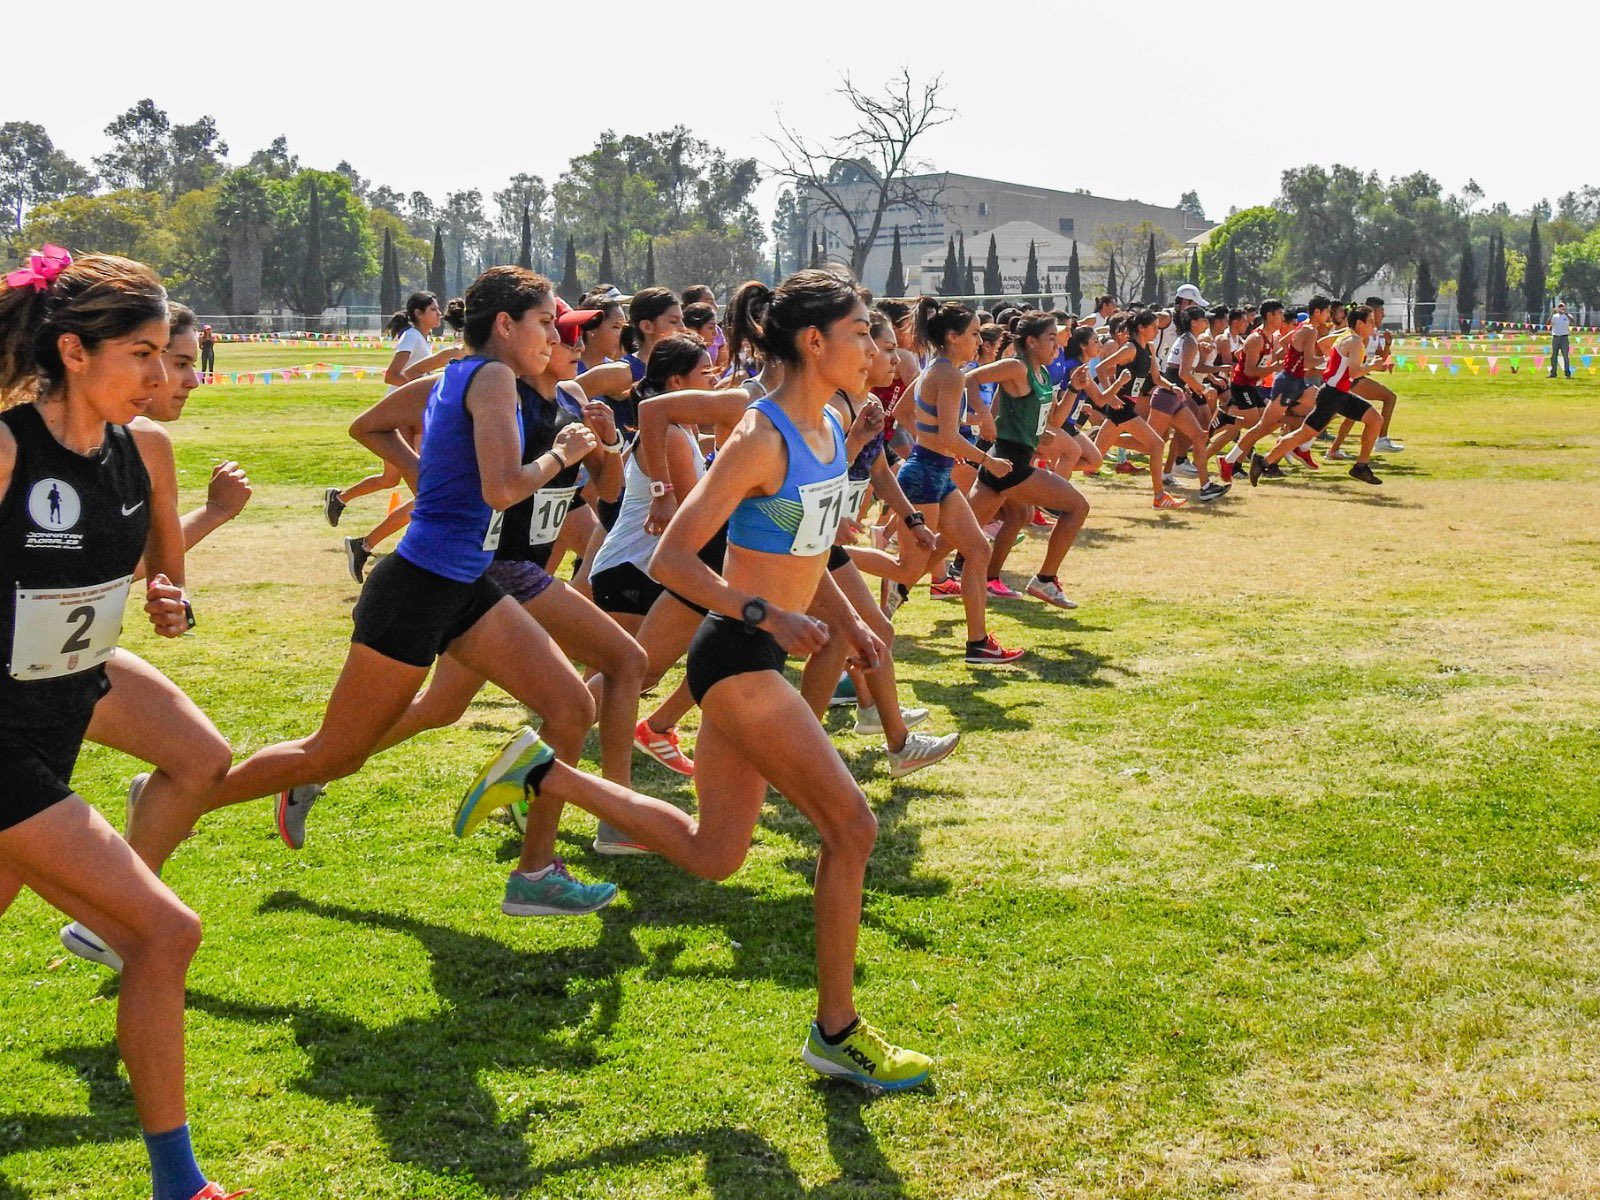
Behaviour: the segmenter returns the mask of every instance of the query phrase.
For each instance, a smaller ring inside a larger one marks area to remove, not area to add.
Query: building
[[[935,290],[950,239],[964,238],[967,253],[981,274],[991,232],[995,235],[1008,291],[1020,289],[1029,239],[1049,242],[1048,249],[1036,244],[1042,280],[1060,286],[1074,241],[1078,244],[1083,292],[1091,295],[1104,275],[1105,257],[1096,245],[1104,229],[1150,222],[1182,247],[1198,234],[1215,227],[1174,208],[949,173],[916,176],[911,181],[923,200],[922,211],[899,205],[886,212],[881,231],[862,272],[862,283],[882,293],[889,272],[894,230],[898,226],[908,294]],[[806,243],[817,233],[829,259],[850,262],[852,243],[847,220],[838,212],[818,206],[819,197],[802,189],[797,197]],[[872,184],[864,181],[833,184],[835,194],[870,219]],[[1139,246],[1135,263],[1117,263],[1120,277],[1143,270],[1143,246]],[[1020,238],[1020,262],[1015,251]]]

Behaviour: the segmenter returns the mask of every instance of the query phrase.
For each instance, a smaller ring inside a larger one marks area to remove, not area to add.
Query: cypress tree
[[[977,295],[977,286],[972,259],[969,255],[965,261],[963,276],[963,294],[970,297]]]
[[[609,244],[609,231],[603,234],[603,246],[598,268],[599,276],[596,284],[600,285],[615,284],[616,274]]]
[[[1080,262],[1078,244],[1073,239],[1067,274],[1066,287],[1070,312],[1077,313],[1081,311],[1082,298]]]
[[[1160,299],[1158,267],[1154,234],[1152,232],[1148,240],[1144,279],[1141,299],[1144,303],[1153,305]]]
[[[656,286],[656,266],[655,262],[653,238],[647,241],[647,254],[644,278],[642,286],[647,287]]]
[[[954,237],[947,241],[947,252],[940,284],[938,290],[939,294],[943,296],[954,296],[960,291],[960,270],[955,250]]]
[[[1419,332],[1431,331],[1437,291],[1437,286],[1425,254],[1419,258],[1417,269],[1414,296],[1415,325]]]
[[[1473,313],[1477,307],[1478,293],[1478,275],[1469,234],[1463,246],[1457,281],[1457,305],[1458,319],[1464,333],[1469,328]]]
[[[781,245],[775,241],[774,248],[774,257],[772,267],[772,278],[771,283],[774,288],[781,282],[782,274]]]
[[[582,289],[578,275],[578,262],[573,237],[567,237],[563,277],[558,288],[558,294],[569,303],[576,304],[582,296]]]
[[[899,226],[895,225],[893,232],[891,258],[888,273],[884,287],[885,295],[891,297],[903,297],[907,292],[904,270]]]
[[[532,242],[531,215],[529,206],[525,204],[522,216],[518,265],[527,269],[532,269]]]
[[[1491,235],[1487,273],[1486,309],[1485,321],[1503,321],[1508,318],[1510,302],[1503,232],[1496,230]]]
[[[441,227],[436,225],[434,242],[428,274],[428,289],[437,297],[443,298],[447,295],[445,253]]]
[[[821,268],[824,264],[822,244],[817,234],[813,232],[811,240],[811,253],[810,268]]]
[[[1192,248],[1188,272],[1188,283],[1198,287],[1200,282],[1200,273],[1198,261],[1198,248]],[[1225,296],[1229,303],[1232,303],[1231,299]]]
[[[1523,280],[1523,300],[1530,321],[1537,322],[1542,318],[1546,292],[1546,271],[1538,222],[1538,212],[1534,211],[1532,219],[1528,251]]]
[[[991,234],[983,272],[983,293],[992,300],[1003,295],[1003,281],[999,264],[996,237]]]
[[[1037,298],[1040,293],[1040,284],[1036,248],[1034,241],[1030,240],[1029,249],[1022,288],[1022,294],[1024,298]]]
[[[398,285],[396,253],[393,244],[391,231],[387,227],[384,231],[379,306],[382,312],[387,315],[399,310],[401,304]]]
[[[301,283],[302,301],[307,316],[320,316],[327,304],[328,298],[328,289],[321,261],[322,254],[320,198],[315,178],[310,181],[307,220],[306,258],[303,266]]]
[[[1236,247],[1231,241],[1226,254],[1222,287],[1223,291],[1222,300],[1230,306],[1237,304],[1239,291]]]
[[[1118,278],[1114,250],[1109,254],[1107,276],[1107,294],[1115,298],[1118,294]]]

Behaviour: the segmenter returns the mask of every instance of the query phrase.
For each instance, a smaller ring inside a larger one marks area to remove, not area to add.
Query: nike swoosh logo
[[[142,508],[145,503],[142,501],[132,506],[123,506],[121,510],[123,516],[130,515]]]

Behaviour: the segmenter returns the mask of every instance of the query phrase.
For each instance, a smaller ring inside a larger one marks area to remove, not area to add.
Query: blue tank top
[[[743,498],[730,516],[727,541],[743,548],[772,553],[811,556],[823,553],[832,545],[846,510],[848,471],[844,433],[838,418],[829,408],[823,411],[833,435],[834,453],[831,462],[818,461],[798,429],[778,405],[763,397],[750,404],[772,423],[784,440],[788,467],[781,487],[774,495]]]
[[[473,583],[487,570],[498,544],[503,514],[496,512],[483,500],[481,477],[475,450],[473,422],[464,401],[475,374],[491,360],[473,354],[450,363],[428,397],[424,421],[425,435],[420,457],[418,488],[410,522],[396,551],[414,565],[457,582]],[[523,431],[518,421],[519,457]]]

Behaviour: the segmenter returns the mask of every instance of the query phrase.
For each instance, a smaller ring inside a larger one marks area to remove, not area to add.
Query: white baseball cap
[[[1203,306],[1207,303],[1202,296],[1199,288],[1193,284],[1184,284],[1177,289],[1176,298],[1189,301],[1194,304]]]

